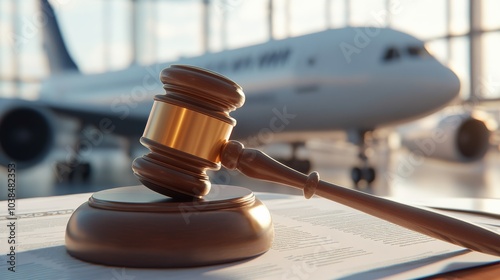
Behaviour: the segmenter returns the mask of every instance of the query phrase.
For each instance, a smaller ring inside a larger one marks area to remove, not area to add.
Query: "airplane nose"
[[[450,69],[436,61],[426,61],[418,65],[412,64],[412,75],[405,74],[404,79],[400,79],[400,83],[406,83],[413,86],[408,88],[408,93],[405,100],[400,104],[405,104],[405,113],[409,115],[429,114],[444,107],[458,97],[460,89],[460,81],[457,75]]]
[[[436,106],[442,106],[447,104],[453,100],[459,95],[460,87],[460,81],[457,75],[450,69],[445,66],[441,65],[441,67],[435,67],[433,70],[435,71],[427,71],[422,82],[422,86],[428,88],[427,93],[429,98],[434,101]]]
[[[450,69],[445,67],[445,70],[443,76],[443,88],[444,86],[443,93],[445,95],[449,95],[449,100],[452,100],[458,96],[460,91],[461,84],[459,79],[457,75]]]

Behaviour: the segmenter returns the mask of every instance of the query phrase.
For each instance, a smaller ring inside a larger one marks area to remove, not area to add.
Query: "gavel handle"
[[[336,185],[319,180],[319,175],[316,171],[306,175],[283,165],[259,150],[244,148],[243,144],[236,141],[229,141],[223,147],[221,153],[221,162],[227,169],[236,169],[247,176],[253,178],[277,183],[294,187],[303,190],[306,198],[310,198],[315,194],[393,223],[414,231],[448,242],[480,252],[500,256],[500,235],[490,230],[468,222],[425,209],[411,206]]]

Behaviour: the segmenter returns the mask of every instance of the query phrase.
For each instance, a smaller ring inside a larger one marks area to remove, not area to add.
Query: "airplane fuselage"
[[[210,69],[227,76],[242,86],[246,94],[246,104],[231,115],[239,121],[232,135],[238,139],[254,136],[260,133],[305,133],[338,130],[371,130],[378,127],[412,120],[431,113],[443,107],[458,95],[459,81],[455,74],[425,51],[423,42],[407,34],[390,29],[370,28],[342,28],[298,37],[272,41],[263,44],[219,52],[172,62],[145,66],[134,66],[126,70],[100,74],[85,75],[75,74],[50,78],[42,89],[41,99],[56,99],[62,102],[80,102],[91,105],[108,106],[110,111],[123,119],[129,116],[147,116],[151,107],[153,95],[164,93],[158,75],[161,70],[171,64],[188,64]]]

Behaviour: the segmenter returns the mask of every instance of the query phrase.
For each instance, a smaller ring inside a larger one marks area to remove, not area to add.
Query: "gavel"
[[[151,190],[176,199],[201,199],[209,193],[211,185],[205,170],[218,170],[222,165],[231,170],[237,169],[246,176],[289,186],[303,190],[304,196],[310,198],[315,195],[337,202],[414,231],[479,252],[500,256],[500,235],[490,230],[468,222],[422,208],[414,207],[320,180],[317,171],[306,175],[285,166],[258,150],[245,148],[241,143],[229,139],[236,122],[228,113],[242,106],[245,99],[242,89],[238,84],[219,74],[193,66],[173,65],[163,70],[160,75],[166,94],[156,96],[141,142],[151,152],[133,161],[133,171],[142,183]]]

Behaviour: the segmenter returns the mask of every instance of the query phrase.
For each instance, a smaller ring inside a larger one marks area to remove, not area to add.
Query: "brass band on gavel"
[[[220,162],[220,158],[219,154],[223,144],[227,142],[233,128],[231,124],[218,119],[192,110],[168,103],[157,100],[155,100],[143,136],[160,144],[207,160],[216,163]]]

